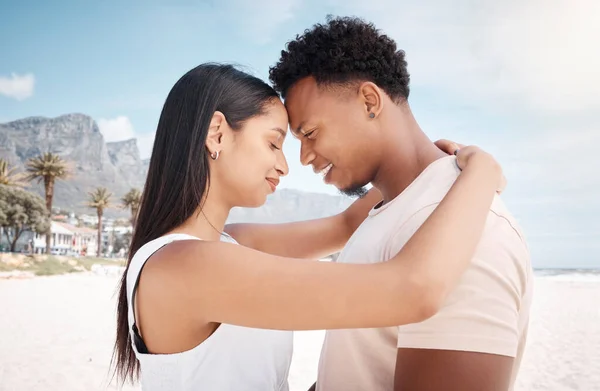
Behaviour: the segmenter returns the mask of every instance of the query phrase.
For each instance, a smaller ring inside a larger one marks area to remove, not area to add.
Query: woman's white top
[[[128,270],[126,283],[127,291],[129,329],[135,354],[141,365],[141,379],[142,389],[146,391],[198,391],[202,390],[237,391],[245,390],[254,391],[288,391],[288,374],[291,362],[293,347],[293,334],[289,331],[258,329],[225,324],[221,324],[213,334],[204,341],[190,350],[174,354],[149,354],[135,324],[133,299],[139,276],[144,264],[156,251],[174,241],[181,240],[202,240],[193,236],[182,234],[170,234],[148,242],[137,251],[132,259]],[[222,237],[223,241],[238,244],[234,239],[227,235]]]

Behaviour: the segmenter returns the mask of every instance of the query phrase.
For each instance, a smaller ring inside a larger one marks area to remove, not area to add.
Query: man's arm
[[[408,390],[415,391],[508,391],[510,383],[514,358],[506,356],[462,351],[417,349],[398,349],[395,376],[395,391]]]
[[[340,251],[354,232],[366,217],[374,205],[382,199],[380,192],[373,187],[364,197],[357,200],[350,207],[340,214],[325,218],[281,224],[254,224],[250,223],[230,224],[225,227],[225,231],[241,244],[250,248],[275,255],[288,257],[317,259]]]

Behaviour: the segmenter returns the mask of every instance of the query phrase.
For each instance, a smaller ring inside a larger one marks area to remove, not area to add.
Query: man
[[[301,162],[324,174],[324,180],[350,195],[364,195],[364,186],[371,182],[383,195],[383,201],[373,209],[351,238],[337,261],[349,263],[390,259],[408,240],[440,202],[459,174],[454,158],[442,152],[428,139],[415,120],[408,105],[409,77],[404,52],[397,50],[395,42],[364,21],[353,18],[335,18],[315,26],[287,45],[279,61],[270,71],[270,79],[285,100],[292,132],[301,140]],[[440,311],[425,322],[393,328],[337,330],[327,331],[320,358],[317,391],[388,391],[392,390],[429,391],[495,391],[512,389],[524,348],[532,293],[532,273],[527,246],[518,225],[500,199],[496,198],[491,208],[482,239],[471,265]]]

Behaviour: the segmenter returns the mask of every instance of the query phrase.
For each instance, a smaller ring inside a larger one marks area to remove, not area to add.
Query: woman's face
[[[288,175],[288,166],[283,151],[283,143],[287,134],[288,118],[285,108],[281,101],[277,99],[267,105],[264,114],[251,118],[245,122],[241,129],[234,131],[229,128],[225,130],[218,159],[211,162],[211,188],[218,183],[219,197],[225,197],[232,206],[245,207],[257,207],[264,204],[268,195],[274,192],[281,176]]]

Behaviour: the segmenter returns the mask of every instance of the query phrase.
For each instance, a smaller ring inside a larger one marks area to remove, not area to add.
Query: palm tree
[[[99,258],[101,253],[102,235],[102,219],[104,210],[111,207],[111,201],[112,193],[109,193],[107,189],[102,187],[98,187],[93,192],[89,192],[89,198],[87,204],[88,207],[96,209],[98,218],[97,250],[97,255]]]
[[[135,227],[136,221],[141,199],[141,191],[136,188],[132,188],[129,192],[124,195],[121,199],[122,206],[124,209],[129,208],[131,212],[131,218],[130,220],[133,227]]]
[[[16,172],[16,168],[11,166],[6,160],[0,158],[0,184],[8,186],[19,187],[26,187],[26,181],[25,174]]]
[[[39,184],[42,180],[44,184],[46,204],[46,207],[51,216],[55,182],[58,179],[66,180],[70,176],[70,172],[68,162],[64,160],[59,156],[52,153],[48,152],[33,158],[29,159],[26,164],[27,176],[27,180],[32,181],[37,180]],[[49,228],[46,235],[46,253],[49,254],[51,246],[51,228]]]

